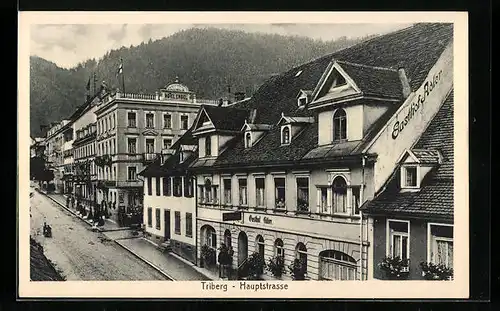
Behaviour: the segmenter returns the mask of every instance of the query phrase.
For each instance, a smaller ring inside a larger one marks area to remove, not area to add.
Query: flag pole
[[[121,67],[122,83],[123,93],[125,93],[125,87],[124,78],[123,63],[123,59],[121,58],[120,57]]]

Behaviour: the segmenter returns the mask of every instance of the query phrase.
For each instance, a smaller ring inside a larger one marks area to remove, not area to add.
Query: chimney
[[[404,68],[403,67],[399,67],[398,72],[401,83],[402,83],[403,93],[404,98],[407,98],[411,92],[411,88]]]
[[[243,92],[236,92],[235,95],[235,99],[236,101],[240,101],[244,99],[245,97],[245,93]]]

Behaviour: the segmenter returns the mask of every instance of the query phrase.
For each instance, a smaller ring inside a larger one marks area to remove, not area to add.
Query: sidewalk
[[[154,244],[141,237],[139,238],[115,240],[115,242],[136,256],[150,265],[161,271],[169,278],[173,280],[184,281],[190,281],[211,280],[211,278],[197,270],[193,264],[178,258],[168,253],[162,253]]]
[[[93,223],[89,220],[83,218],[78,215],[75,210],[71,209],[66,206],[66,199],[65,195],[52,193],[50,195],[43,190],[39,189],[38,191],[46,196],[66,210],[82,220],[88,224],[88,225],[93,226]],[[98,227],[98,230],[102,232],[120,230],[130,230],[130,227],[121,227],[114,221],[110,219],[105,219],[105,222],[103,226]]]

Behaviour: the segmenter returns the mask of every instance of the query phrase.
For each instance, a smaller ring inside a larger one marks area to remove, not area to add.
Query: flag
[[[123,64],[122,59],[120,59],[120,63],[119,67],[117,71],[117,77],[118,75],[123,73]]]

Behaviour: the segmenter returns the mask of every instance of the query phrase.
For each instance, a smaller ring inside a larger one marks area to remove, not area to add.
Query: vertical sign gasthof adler
[[[394,115],[372,141],[364,151],[364,152],[377,155],[377,160],[374,169],[374,192],[376,194],[392,173],[395,167],[397,160],[405,150],[411,148],[425,130],[447,97],[453,86],[453,42],[450,42],[429,72],[426,78],[418,89],[410,95]]]

